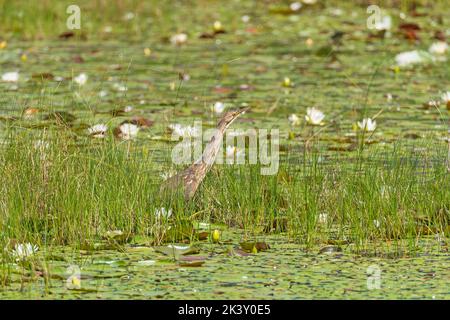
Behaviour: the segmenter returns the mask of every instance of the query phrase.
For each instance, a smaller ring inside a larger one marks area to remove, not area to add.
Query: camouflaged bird
[[[189,200],[193,197],[204,178],[214,163],[222,144],[224,134],[226,130],[238,116],[248,110],[248,108],[244,108],[239,110],[226,112],[217,125],[217,130],[206,146],[202,156],[189,167],[168,179],[161,185],[161,192],[174,191],[181,190],[184,194],[185,199]]]

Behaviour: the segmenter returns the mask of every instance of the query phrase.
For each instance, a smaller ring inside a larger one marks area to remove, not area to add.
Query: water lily
[[[395,59],[397,66],[402,67],[418,64],[426,62],[430,62],[435,60],[434,57],[427,52],[423,51],[413,50],[414,51],[409,51],[401,53],[396,55]]]
[[[361,122],[357,122],[358,127],[362,130],[366,131],[367,132],[373,132],[376,128],[376,121],[371,119],[372,118],[364,118]]]
[[[218,114],[222,113],[225,109],[225,104],[221,102],[217,102],[213,105],[213,109],[214,113]]]
[[[323,112],[313,107],[311,108],[307,108],[307,113],[305,116],[305,118],[308,124],[315,125],[321,125],[325,116]]]
[[[250,21],[250,17],[247,15],[243,15],[241,18],[242,22],[247,23]]]
[[[172,209],[167,209],[163,207],[160,208],[155,210],[155,215],[157,218],[158,219],[162,218],[166,219],[170,217],[172,214]]]
[[[199,135],[200,133],[197,127],[191,126],[183,126],[180,124],[171,124],[170,126],[169,124],[169,129],[171,129],[173,133],[179,136],[184,137],[195,137]]]
[[[163,180],[164,181],[174,176],[175,174],[176,176],[176,171],[174,170],[168,170],[170,171],[163,172],[160,176]]]
[[[447,43],[442,41],[440,41],[432,44],[429,48],[429,52],[434,55],[445,55],[447,52],[449,47]]]
[[[291,87],[293,84],[290,79],[289,77],[285,77],[283,80],[282,86],[283,85],[285,87]]]
[[[383,16],[379,21],[376,21],[375,25],[375,29],[380,31],[384,30],[386,31],[391,29],[392,23],[392,19],[390,16],[386,15],[387,16]]]
[[[212,232],[211,237],[213,242],[217,243],[220,239],[220,231],[217,229],[216,229]]]
[[[105,134],[107,130],[107,125],[103,124],[97,124],[95,125],[94,125],[89,128],[88,129],[89,135],[90,135],[96,138],[101,138],[105,137]]]
[[[88,76],[84,73],[82,73],[80,74],[73,79],[75,83],[76,83],[80,86],[85,85],[88,79]]]
[[[302,5],[300,2],[294,2],[290,4],[290,7],[291,11],[297,11],[301,9]]]
[[[446,104],[449,109],[450,105],[450,91],[446,91],[448,92],[443,93],[441,97],[442,101]]]
[[[143,261],[138,261],[137,264],[141,266],[151,266],[155,264],[157,262],[154,260],[141,260]]]
[[[133,12],[128,12],[124,15],[123,19],[127,21],[131,21],[130,20],[134,19],[135,15]]]
[[[17,82],[19,79],[19,73],[17,72],[7,72],[2,75],[2,81],[7,82]]]
[[[129,89],[124,85],[119,83],[114,83],[113,86],[114,90],[118,91],[119,92],[125,92]]]
[[[226,147],[226,154],[227,158],[230,157],[234,157],[235,153],[236,155],[237,148],[234,146],[230,146],[230,145]]]
[[[187,34],[183,33],[179,33],[181,34],[177,34],[173,35],[170,39],[170,42],[175,45],[181,45],[187,42]]]
[[[128,140],[132,139],[136,137],[139,131],[139,127],[137,125],[130,123],[123,123],[119,128],[120,132],[119,134],[123,140]]]
[[[382,223],[378,220],[373,220],[373,223],[376,228],[380,228],[381,224]]]
[[[17,261],[24,260],[33,255],[39,250],[38,246],[30,243],[26,243],[24,244],[17,244],[12,252],[13,257],[15,257]]]
[[[295,126],[300,124],[300,118],[295,114],[291,114],[290,116],[289,114],[288,120],[292,126]]]

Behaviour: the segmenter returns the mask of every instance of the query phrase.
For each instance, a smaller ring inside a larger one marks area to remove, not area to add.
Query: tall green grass
[[[364,150],[359,161],[349,157],[324,161],[319,152],[305,154],[301,157],[282,157],[278,174],[271,176],[261,176],[259,165],[215,165],[193,200],[188,203],[176,194],[169,198],[160,194],[159,187],[162,181],[156,169],[158,163],[141,148],[135,148],[133,142],[119,142],[112,137],[101,141],[93,139],[78,143],[62,133],[45,132],[38,138],[22,131],[10,131],[0,154],[0,239],[4,246],[12,239],[21,242],[31,242],[40,245],[82,245],[99,239],[108,231],[119,229],[132,236],[146,237],[155,243],[186,239],[194,240],[193,225],[198,221],[218,223],[245,230],[245,236],[256,237],[274,233],[283,233],[292,240],[309,246],[337,241],[353,243],[359,248],[365,248],[371,244],[405,240],[412,246],[423,236],[449,232],[450,215],[450,181],[445,162],[445,150],[431,158],[400,146],[390,152],[380,153]],[[157,221],[155,210],[162,207],[174,210],[171,218]],[[171,231],[167,234],[167,225],[171,225]]]

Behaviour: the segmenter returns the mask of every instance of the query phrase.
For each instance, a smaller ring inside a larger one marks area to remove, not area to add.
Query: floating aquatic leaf
[[[104,239],[111,241],[113,241],[119,243],[123,243],[130,239],[131,238],[130,234],[124,233],[123,231],[119,230],[111,230],[113,231],[108,231],[103,235]]]

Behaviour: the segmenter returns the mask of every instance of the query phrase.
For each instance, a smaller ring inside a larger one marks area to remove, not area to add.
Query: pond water
[[[440,99],[441,92],[448,90],[449,63],[439,61],[402,69],[394,68],[395,54],[418,48],[426,50],[433,40],[431,36],[417,46],[396,34],[384,39],[369,36],[366,26],[365,8],[349,9],[348,14],[334,14],[330,11],[321,11],[320,24],[314,15],[288,16],[256,6],[261,18],[252,26],[229,24],[229,32],[208,38],[191,35],[186,45],[174,47],[156,28],[146,41],[130,39],[73,40],[10,41],[7,50],[0,51],[1,72],[21,70],[18,83],[0,82],[0,139],[7,144],[6,133],[11,130],[28,131],[35,140],[45,131],[65,132],[82,151],[90,138],[87,128],[95,124],[106,123],[110,131],[126,120],[137,119],[154,121],[142,129],[132,145],[137,149],[146,148],[152,155],[152,177],[156,177],[172,166],[170,159],[173,146],[167,128],[174,123],[193,125],[195,120],[202,120],[205,128],[213,127],[219,116],[210,110],[217,100],[227,104],[229,108],[249,106],[250,110],[232,125],[237,128],[280,129],[282,161],[301,163],[307,141],[311,140],[324,161],[346,165],[356,162],[359,142],[355,129],[356,123],[365,117],[376,117],[377,131],[368,135],[366,148],[375,153],[367,158],[366,165],[384,160],[383,153],[389,154],[398,142],[433,164],[442,163],[447,158],[448,110],[442,103],[438,108],[427,106],[428,101]],[[356,251],[351,244],[325,248],[318,245],[308,249],[283,235],[263,236],[270,249],[248,253],[236,248],[241,237],[240,230],[226,230],[219,245],[207,242],[192,243],[199,248],[199,255],[188,255],[187,262],[177,257],[176,261],[136,237],[131,243],[95,250],[79,250],[71,246],[43,248],[26,265],[1,263],[4,286],[0,286],[0,298],[52,299],[56,298],[193,299],[296,299],[319,298],[329,299],[394,298],[448,299],[450,295],[450,277],[448,239],[437,240],[432,236],[421,239],[416,253],[403,253],[388,243],[377,244],[366,254]],[[304,124],[305,108],[315,106],[325,113],[325,125],[313,127]],[[296,113],[303,123],[295,127],[288,122],[288,115]],[[72,80],[83,72],[89,77],[85,85],[79,85]],[[414,22],[428,26],[428,17],[416,16]],[[26,61],[18,59],[24,51],[27,56]],[[438,28],[448,29],[448,20]],[[146,47],[151,48],[151,54],[143,54]]]

